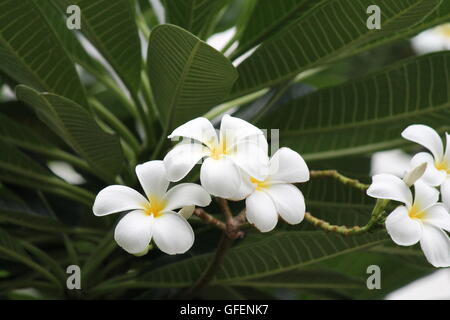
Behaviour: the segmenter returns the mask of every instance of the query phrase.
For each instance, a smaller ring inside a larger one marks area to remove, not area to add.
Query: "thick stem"
[[[196,208],[194,211],[194,215],[195,215],[201,219],[201,220],[207,224],[209,224],[213,225],[219,229],[223,231],[226,231],[226,224],[218,219],[215,218],[204,210],[205,209],[200,208]]]

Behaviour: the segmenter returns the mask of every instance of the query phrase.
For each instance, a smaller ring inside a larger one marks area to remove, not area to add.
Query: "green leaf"
[[[239,46],[237,50],[242,53],[256,45],[262,40],[267,39],[279,30],[279,29],[298,17],[304,10],[312,5],[306,0],[280,0],[276,1],[270,0],[258,0],[250,16],[247,21],[241,36],[239,38]]]
[[[89,113],[76,103],[63,97],[54,94],[40,93],[25,86],[21,85],[16,88],[16,94],[19,99],[34,107],[40,118],[83,158],[86,160],[99,176],[107,180],[114,178],[121,170],[124,162],[122,151],[118,137],[107,133],[100,128],[93,117]]]
[[[175,0],[163,0],[166,16],[166,22],[172,24],[177,25],[197,36],[201,37],[206,32],[223,5],[225,4],[225,0],[183,0],[179,1]]]
[[[127,0],[115,0],[113,3],[109,0],[97,0],[94,2],[91,0],[52,0],[65,13],[68,6],[73,5],[79,6],[81,11],[81,30],[103,56],[111,65],[126,85],[128,89],[135,93],[138,91],[140,85],[142,61],[141,46],[131,1]]]
[[[36,230],[51,232],[69,231],[67,227],[55,219],[41,214],[38,214],[32,210],[19,198],[5,187],[0,185],[0,221],[3,223],[8,223]]]
[[[56,36],[66,51],[74,61],[81,65],[86,70],[95,76],[103,75],[107,74],[107,72],[103,65],[89,55],[76,37],[76,31],[67,29],[66,22],[67,16],[60,12],[55,4],[50,1],[38,1],[40,2],[35,2],[37,7],[41,12],[54,32]]]
[[[25,259],[26,260],[31,259],[21,245],[16,241],[4,230],[0,228],[0,255],[8,259],[15,260],[13,261]]]
[[[37,90],[50,92],[65,96],[85,107],[87,106],[84,89],[80,81],[74,65],[40,11],[36,6],[36,1],[28,0],[19,1],[11,0],[5,0],[0,3],[0,69],[11,77],[19,82],[35,88]]]
[[[290,271],[282,273],[247,281],[233,283],[233,286],[259,287],[266,288],[279,288],[302,289],[361,289],[366,288],[365,282],[360,279],[347,276],[341,273],[325,270],[310,269],[303,269]]]
[[[292,270],[313,263],[336,256],[370,247],[385,241],[386,237],[384,232],[351,237],[345,237],[334,234],[327,234],[321,231],[305,232],[291,231],[293,232],[280,232],[260,238],[254,241],[250,240],[250,244],[245,244],[232,248],[226,256],[211,285],[231,284],[258,278]],[[191,258],[153,270],[139,278],[139,282],[146,286],[163,287],[178,287],[187,286],[195,282],[205,270],[212,258],[212,254],[206,254]]]
[[[449,126],[447,120],[450,109],[450,52],[442,52],[402,61],[379,72],[331,88],[323,89],[304,97],[293,101],[279,108],[277,112],[268,115],[257,124],[261,128],[280,128],[280,139],[282,144],[294,148],[307,160],[317,160],[364,153],[401,146],[408,142],[400,137],[401,131],[409,125],[415,123],[427,124],[439,130]]]
[[[221,102],[228,94],[237,76],[236,71],[231,62],[220,53],[188,32],[176,26],[170,25],[160,25],[153,30],[150,37],[148,56],[148,70],[155,100],[164,124],[168,128],[172,128],[207,112],[209,108]]]
[[[384,43],[384,39],[391,41],[398,38],[403,30],[408,29],[424,20],[440,4],[441,0],[384,0],[382,6],[382,30],[371,30],[367,28],[366,23],[368,16],[366,12],[368,7],[374,4],[373,0],[331,0],[323,1],[283,29],[280,33],[262,44],[250,57],[238,66],[239,78],[232,92],[232,97],[239,96],[271,86],[295,76],[301,72],[327,64],[359,52],[355,48],[360,48],[369,43],[379,39],[378,45]]]

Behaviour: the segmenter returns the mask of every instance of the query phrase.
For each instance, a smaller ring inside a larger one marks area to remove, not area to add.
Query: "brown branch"
[[[214,217],[201,208],[196,208],[194,211],[194,215],[195,215],[201,219],[203,221],[208,224],[214,225],[215,226],[221,230],[225,232],[227,229],[226,224],[218,219]]]

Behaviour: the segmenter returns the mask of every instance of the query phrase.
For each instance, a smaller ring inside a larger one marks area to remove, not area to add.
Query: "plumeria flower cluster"
[[[385,222],[387,231],[395,243],[402,246],[410,246],[419,242],[427,260],[435,267],[450,267],[450,238],[446,232],[450,232],[450,138],[446,133],[446,146],[445,151],[442,140],[436,131],[426,125],[411,125],[402,132],[402,136],[406,139],[419,144],[430,151],[417,153],[411,160],[410,169],[403,180],[391,174],[378,174],[373,177],[373,182],[366,193],[370,196],[380,199],[387,199],[402,202],[404,206],[398,206],[387,218]],[[421,171],[420,175],[415,177],[411,183],[409,174],[425,164],[427,169]],[[410,187],[414,182],[414,198],[411,192]],[[439,202],[439,193],[443,202]]]
[[[127,252],[140,256],[147,252],[152,240],[159,249],[168,254],[180,254],[190,249],[194,241],[194,233],[187,220],[194,211],[195,206],[205,207],[211,203],[211,195],[233,201],[245,200],[247,220],[262,232],[268,232],[275,228],[279,216],[290,224],[300,223],[305,215],[305,203],[303,195],[293,184],[309,181],[309,170],[304,160],[299,154],[288,148],[281,148],[269,160],[267,140],[262,130],[239,118],[226,115],[221,120],[220,129],[217,133],[210,121],[202,117],[194,119],[175,129],[168,138],[181,140],[173,149],[168,152],[163,161],[150,161],[136,167],[136,174],[145,193],[145,197],[129,187],[116,185],[105,188],[97,195],[93,209],[95,215],[102,216],[114,213],[127,212],[116,226],[114,239]],[[197,163],[201,163],[200,174],[201,186],[193,183],[181,183],[168,190],[169,184],[178,182],[185,178]]]

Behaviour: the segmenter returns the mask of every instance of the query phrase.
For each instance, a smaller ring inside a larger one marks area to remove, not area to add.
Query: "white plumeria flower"
[[[442,199],[445,204],[450,204],[450,137],[446,132],[446,141],[445,154],[444,151],[444,145],[438,133],[433,129],[425,125],[411,125],[402,132],[402,136],[406,139],[417,143],[428,149],[432,153],[424,152],[416,154],[411,161],[411,167],[414,168],[423,163],[427,163],[427,168],[422,178],[424,182],[433,186],[441,186]]]
[[[303,158],[296,152],[288,148],[280,148],[273,156],[270,160],[270,166],[269,173],[264,179],[260,180],[250,176],[247,176],[240,191],[243,194],[250,194],[246,200],[246,216],[248,221],[253,224],[262,232],[268,232],[274,229],[278,221],[278,214],[289,224],[298,224],[304,219],[305,211],[305,202],[302,192],[292,183],[299,183],[309,181],[309,170]]]
[[[125,186],[117,185],[109,186],[99,192],[94,202],[93,211],[96,216],[102,216],[120,212],[129,211],[119,222],[116,227],[114,237],[119,246],[131,254],[139,255],[147,250],[152,239],[160,250],[168,254],[178,254],[183,253],[190,249],[194,241],[194,233],[186,219],[193,211],[193,206],[207,206],[211,201],[211,197],[201,186],[191,183],[185,183],[177,185],[167,191],[169,184],[166,174],[164,165],[162,161],[152,161],[136,166],[136,174],[145,193],[145,197],[135,190]],[[172,211],[179,208],[183,208],[179,213]]]
[[[228,199],[234,199],[242,183],[241,170],[249,175],[262,179],[267,173],[268,169],[267,142],[263,132],[259,129],[246,121],[228,115],[224,115],[221,122],[220,131],[218,136],[210,121],[202,117],[194,119],[180,126],[173,131],[169,138],[182,137],[189,140],[189,142],[182,142],[176,145],[166,156],[164,160],[169,180],[178,181],[186,176],[196,163],[204,158],[201,168],[200,175],[201,185],[212,195]]]
[[[421,247],[428,261],[435,267],[450,267],[450,239],[445,231],[450,231],[450,216],[445,205],[438,203],[439,193],[436,189],[419,180],[414,184],[415,194],[414,200],[410,189],[402,179],[390,174],[380,174],[373,177],[373,181],[367,192],[369,196],[380,199],[387,199],[401,202],[405,206],[398,206],[395,210],[390,213],[385,222],[386,228],[388,233],[396,244],[403,246],[410,246],[420,242]]]
[[[411,40],[413,48],[416,52],[420,54],[424,54],[446,50],[450,50],[450,22],[431,29],[426,30],[415,37]]]

